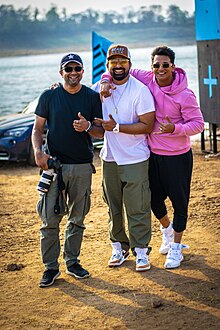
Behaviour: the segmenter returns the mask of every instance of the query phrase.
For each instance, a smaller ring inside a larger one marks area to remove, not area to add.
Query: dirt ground
[[[151,270],[143,273],[135,273],[135,260],[132,255],[120,268],[110,269],[107,265],[111,250],[107,229],[107,210],[101,198],[101,168],[97,150],[95,154],[95,161],[97,172],[93,177],[92,207],[86,218],[86,227],[81,254],[81,264],[93,274],[89,279],[78,280],[65,273],[65,266],[61,255],[60,260],[61,275],[51,287],[39,289],[38,284],[44,270],[39,254],[39,233],[40,221],[35,211],[38,194],[35,187],[39,179],[38,169],[22,164],[10,164],[4,163],[0,165],[0,283],[1,287],[0,306],[0,329],[63,329],[96,329],[100,330],[109,329],[120,330],[129,329],[144,330],[159,329],[163,330],[220,329],[220,215],[220,157],[205,158],[198,147],[194,146],[194,164],[188,225],[183,242],[190,246],[190,251],[184,252],[185,258],[179,269],[165,270],[163,266],[166,258],[158,253],[161,240],[158,221],[153,216],[153,235],[151,243],[152,249],[150,256]],[[66,220],[64,217],[61,226],[61,242],[63,238]]]

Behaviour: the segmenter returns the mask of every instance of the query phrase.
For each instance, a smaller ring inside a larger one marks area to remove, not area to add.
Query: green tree
[[[34,21],[37,21],[38,19],[39,14],[39,10],[40,9],[36,8],[34,10]]]
[[[149,9],[145,6],[142,6],[138,12],[137,14],[138,16],[138,21],[139,25],[147,26],[151,26],[155,24],[156,20],[156,15],[153,10],[147,10]]]
[[[46,14],[46,20],[49,24],[54,25],[55,25],[60,22],[60,18],[58,12],[57,13],[57,8],[56,6],[52,6]]]
[[[168,8],[167,13],[167,21],[169,25],[174,26],[178,26],[183,25],[186,23],[189,16],[189,13],[186,11],[182,11],[178,6],[174,5],[170,5]]]
[[[120,39],[125,43],[142,44],[149,40],[158,40],[169,35],[173,39],[180,40],[185,38],[194,39],[194,16],[189,16],[188,11],[183,11],[177,6],[172,5],[168,9],[166,18],[162,14],[162,6],[155,5],[147,7],[143,6],[136,11],[131,7],[127,7],[120,13],[113,11],[103,12],[94,10],[90,8],[85,11],[67,16],[65,7],[59,15],[56,5],[52,5],[43,17],[37,8],[32,9],[30,6],[16,10],[12,5],[0,5],[0,45],[1,49],[10,49],[14,48],[21,49],[43,49],[52,47],[61,48],[75,44],[79,46],[88,45],[91,37],[91,31],[96,30],[104,35],[111,40],[114,33],[114,40]]]

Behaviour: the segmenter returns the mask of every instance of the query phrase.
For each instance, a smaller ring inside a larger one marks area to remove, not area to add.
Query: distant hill
[[[56,6],[52,5],[51,9],[46,13],[44,18],[38,19],[39,12],[36,8],[34,12],[28,7],[16,11],[13,6],[0,5],[0,56],[47,53],[74,50],[79,51],[91,49],[91,32],[94,31],[115,43],[123,43],[127,45],[131,48],[138,47],[154,47],[160,44],[178,45],[195,43],[195,36],[194,15],[190,16],[188,12],[181,10],[178,6],[172,5],[168,8],[166,17],[162,16],[162,6],[141,7],[138,11],[128,11],[122,14],[115,12],[102,13],[89,9],[81,13],[71,15],[67,17],[64,12],[62,16],[58,14]]]
[[[165,27],[151,28],[133,28],[122,30],[111,30],[95,31],[115,43],[122,43],[131,48],[154,47],[158,45],[165,44],[170,46],[187,45],[196,43],[194,30],[188,27],[172,29],[174,27]],[[24,42],[19,44],[13,43],[9,45],[7,44],[1,44],[0,56],[7,56],[31,54],[36,54],[56,52],[63,52],[72,50],[76,51],[91,50],[91,32],[79,32],[72,34],[67,33],[66,36],[45,38],[42,37],[36,38],[32,41]]]

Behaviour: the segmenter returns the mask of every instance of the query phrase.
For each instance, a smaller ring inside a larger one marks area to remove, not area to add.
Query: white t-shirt
[[[122,85],[115,85],[116,89],[112,91],[112,96],[107,98],[103,98],[102,108],[103,114],[103,119],[108,120],[110,113],[118,124],[131,124],[139,122],[138,116],[155,111],[154,102],[152,95],[148,88],[143,84],[130,75],[128,81]],[[110,162],[114,161],[119,165],[123,165],[132,164],[144,161],[148,159],[150,154],[147,141],[147,134],[137,134],[115,133],[111,131],[105,131],[103,148],[101,149],[100,156],[103,160]],[[93,89],[97,90],[97,86]]]

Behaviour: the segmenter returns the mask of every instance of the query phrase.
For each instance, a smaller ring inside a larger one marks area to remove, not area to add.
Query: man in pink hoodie
[[[203,117],[194,94],[188,87],[186,74],[183,69],[175,67],[175,54],[173,50],[166,46],[159,46],[154,49],[151,55],[151,67],[152,71],[148,71],[136,69],[131,69],[129,73],[146,85],[147,85],[155,99],[156,117],[153,132],[149,134],[148,141],[151,152],[149,172],[151,193],[151,207],[154,214],[159,221],[162,234],[162,242],[159,252],[167,255],[164,267],[169,269],[179,267],[182,260],[183,260],[182,249],[188,247],[181,243],[183,233],[186,228],[190,191],[190,187],[193,163],[193,157],[190,142],[190,137],[203,131],[204,127],[204,122]],[[106,72],[102,77],[100,93],[102,97],[107,97],[111,94],[110,89],[114,87],[110,84],[111,80],[111,76]],[[169,219],[165,202],[167,196],[170,199],[174,210],[173,221]]]

